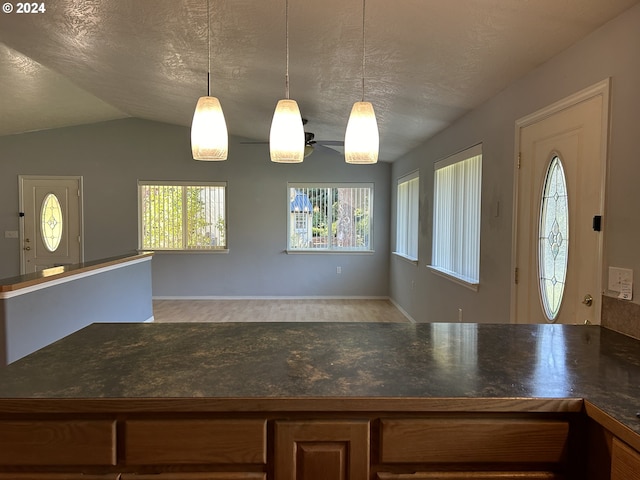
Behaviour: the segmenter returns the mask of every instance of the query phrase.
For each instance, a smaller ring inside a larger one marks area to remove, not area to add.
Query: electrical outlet
[[[19,232],[17,231],[5,231],[5,238],[19,238]]]

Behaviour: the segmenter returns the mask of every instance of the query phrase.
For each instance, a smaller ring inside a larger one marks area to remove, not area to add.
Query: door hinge
[[[520,169],[521,165],[521,152],[518,152],[518,159],[517,168]]]
[[[81,194],[80,190],[78,188],[77,193],[78,198],[80,198]]]
[[[519,275],[519,271],[517,267],[516,266],[514,273],[514,283],[517,284],[518,284]]]

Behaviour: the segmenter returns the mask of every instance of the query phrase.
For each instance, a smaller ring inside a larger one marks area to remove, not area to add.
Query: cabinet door
[[[616,438],[614,438],[612,448],[611,473],[611,480],[640,480],[640,454]]]
[[[275,423],[275,480],[369,480],[369,453],[370,449],[369,420],[360,421],[279,421]]]

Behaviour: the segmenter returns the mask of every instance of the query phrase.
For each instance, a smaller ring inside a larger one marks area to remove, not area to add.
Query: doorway
[[[83,202],[82,177],[35,176],[19,175],[19,193],[21,224],[21,252],[20,256],[21,274],[31,273],[57,266],[77,264],[83,262]]]
[[[600,323],[603,243],[602,234],[602,216],[604,209],[609,97],[609,79],[515,122],[517,152],[516,179],[513,287],[511,316],[513,323],[562,323],[567,324]]]

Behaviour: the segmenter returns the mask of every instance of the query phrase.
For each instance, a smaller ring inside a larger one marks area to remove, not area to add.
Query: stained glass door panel
[[[540,287],[540,295],[543,308],[548,321],[554,321],[557,317],[561,306],[566,283],[569,249],[569,202],[564,170],[560,159],[556,154],[551,161],[545,177],[544,188],[540,205],[538,264]]]

